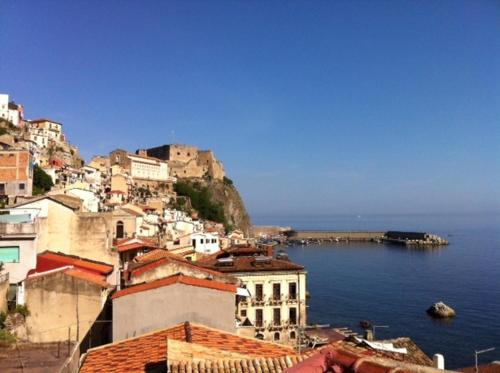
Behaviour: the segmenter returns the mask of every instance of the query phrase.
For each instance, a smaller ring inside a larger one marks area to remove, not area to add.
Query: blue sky
[[[193,144],[214,150],[239,189],[251,214],[337,213],[342,214],[462,212],[500,211],[500,1],[115,1],[4,1],[0,2],[0,90],[25,105],[27,118],[48,117],[64,123],[64,130],[88,161],[93,154],[105,154],[118,147],[130,150],[173,142]]]

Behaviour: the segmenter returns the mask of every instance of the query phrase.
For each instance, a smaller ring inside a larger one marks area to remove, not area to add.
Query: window
[[[204,239],[200,239],[200,243],[203,244],[204,243]]]
[[[255,296],[257,301],[259,301],[263,300],[263,285],[261,284],[256,284],[255,287]]]
[[[280,339],[280,334],[281,333],[277,332],[275,333],[274,334],[274,341],[279,341]]]
[[[124,225],[122,221],[118,221],[116,224],[116,238],[124,238]]]
[[[279,300],[281,297],[281,287],[279,283],[275,284],[273,284],[273,300]]]
[[[277,326],[280,325],[281,325],[281,309],[279,308],[274,308],[273,311],[273,324]]]
[[[192,244],[193,248],[196,248],[196,239],[192,239]]]
[[[5,185],[4,183],[0,183],[0,195],[5,195]]]
[[[255,317],[256,315],[255,322],[255,326],[258,327],[263,327],[263,310],[261,309],[256,309],[255,312]]]
[[[289,318],[290,324],[295,325],[297,324],[297,308],[290,308],[289,311]]]
[[[297,299],[297,284],[295,283],[289,283],[289,298],[292,299]]]
[[[247,315],[247,310],[241,310],[240,314],[242,318],[243,317],[246,317]]]
[[[291,331],[293,332],[290,332],[290,339],[296,339],[296,335],[295,331]]]
[[[19,186],[20,191],[21,190],[25,190],[25,183],[20,183]]]
[[[19,246],[7,246],[3,247],[0,247],[0,261],[6,263],[19,263]]]

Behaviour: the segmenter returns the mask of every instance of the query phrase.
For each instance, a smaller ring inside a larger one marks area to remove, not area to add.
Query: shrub
[[[38,195],[43,194],[50,190],[54,185],[51,177],[41,168],[37,165],[35,165],[33,175],[33,194]]]
[[[223,180],[224,184],[230,186],[234,185],[233,184],[233,181],[229,178],[225,176],[224,175]]]
[[[25,318],[30,315],[30,312],[27,305],[17,305],[12,313],[17,313],[21,314]]]
[[[16,342],[16,338],[11,333],[4,329],[0,329],[0,345],[5,346],[11,345],[12,344]]]

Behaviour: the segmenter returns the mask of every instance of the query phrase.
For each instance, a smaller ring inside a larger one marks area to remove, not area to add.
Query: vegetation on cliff
[[[51,177],[41,168],[37,165],[35,165],[33,175],[33,195],[40,195],[44,194],[49,191],[54,185]]]
[[[174,187],[179,198],[171,207],[189,212],[190,207],[199,212],[200,218],[215,221],[224,224],[225,228],[227,232],[237,228],[247,233],[250,227],[250,219],[240,196],[232,181],[226,178],[222,181],[204,178],[204,179],[179,180]],[[189,198],[190,204],[185,200]]]

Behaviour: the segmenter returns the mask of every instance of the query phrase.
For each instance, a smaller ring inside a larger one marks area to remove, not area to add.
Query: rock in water
[[[453,317],[456,315],[455,310],[450,307],[442,302],[443,301],[440,301],[431,306],[427,311],[428,314],[433,317],[438,318],[448,318]]]

